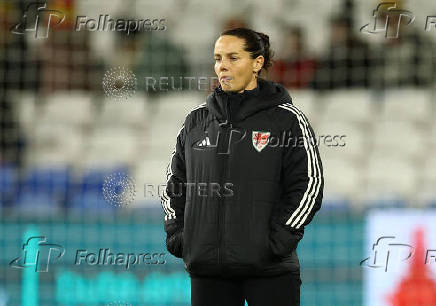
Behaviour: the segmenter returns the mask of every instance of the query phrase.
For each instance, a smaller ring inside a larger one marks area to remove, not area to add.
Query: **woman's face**
[[[263,56],[259,56],[255,59],[250,58],[250,53],[244,50],[244,40],[235,36],[229,35],[224,35],[219,37],[215,44],[214,52],[215,64],[214,69],[222,88],[224,91],[243,92],[245,89],[250,90],[257,86],[257,82],[253,71],[260,71],[264,60]]]

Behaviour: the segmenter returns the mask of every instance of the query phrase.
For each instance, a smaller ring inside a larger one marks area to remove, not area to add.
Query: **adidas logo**
[[[207,135],[204,139],[198,142],[197,146],[201,147],[203,146],[207,146],[211,145],[210,141],[208,136]]]

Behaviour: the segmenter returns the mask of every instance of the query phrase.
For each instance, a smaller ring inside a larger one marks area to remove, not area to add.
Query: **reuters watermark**
[[[155,77],[151,77],[147,76],[145,79],[145,91],[149,92],[164,91],[177,91],[186,90],[207,91],[211,91],[218,86],[219,82],[217,77],[195,76],[187,76]]]
[[[215,182],[197,182],[193,183],[187,182],[181,182],[175,183],[169,182],[165,184],[144,184],[144,198],[156,198],[161,197],[166,198],[167,196],[174,197],[186,196],[189,197],[195,196],[200,197],[208,197],[210,198],[215,197],[219,198],[228,197],[234,197],[234,187],[233,183],[227,182],[222,184]]]
[[[144,82],[142,87],[145,92],[175,92],[184,90],[193,91],[204,91],[209,92],[214,90],[219,84],[218,77],[196,76],[165,76],[157,77],[147,76],[143,78]],[[106,96],[107,97],[116,101],[124,101],[135,95],[138,85],[137,77],[132,71],[124,67],[119,66],[111,68],[105,72],[102,81],[103,90]]]
[[[136,185],[134,179],[125,173],[121,172],[116,172],[105,177],[102,189],[103,198],[107,203],[117,207],[122,207],[126,206],[134,201],[136,194]]]
[[[136,91],[137,85],[137,80],[135,74],[131,71],[120,66],[109,69],[105,74],[102,81],[103,89],[106,96],[107,97],[112,99],[118,101],[126,100],[134,95]]]

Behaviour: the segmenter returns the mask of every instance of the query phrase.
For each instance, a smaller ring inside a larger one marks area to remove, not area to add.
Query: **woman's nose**
[[[219,69],[220,71],[224,71],[228,70],[228,62],[223,60],[219,65]]]

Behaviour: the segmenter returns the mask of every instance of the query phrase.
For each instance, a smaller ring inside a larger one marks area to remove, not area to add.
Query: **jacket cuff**
[[[182,258],[183,250],[183,231],[179,231],[171,235],[167,234],[166,243],[167,250],[174,256],[180,258]]]
[[[273,221],[271,224],[270,240],[269,242],[271,251],[277,256],[282,258],[290,255],[297,247],[299,242],[302,238],[304,234],[304,229],[294,229],[285,227],[285,225],[282,225]]]

